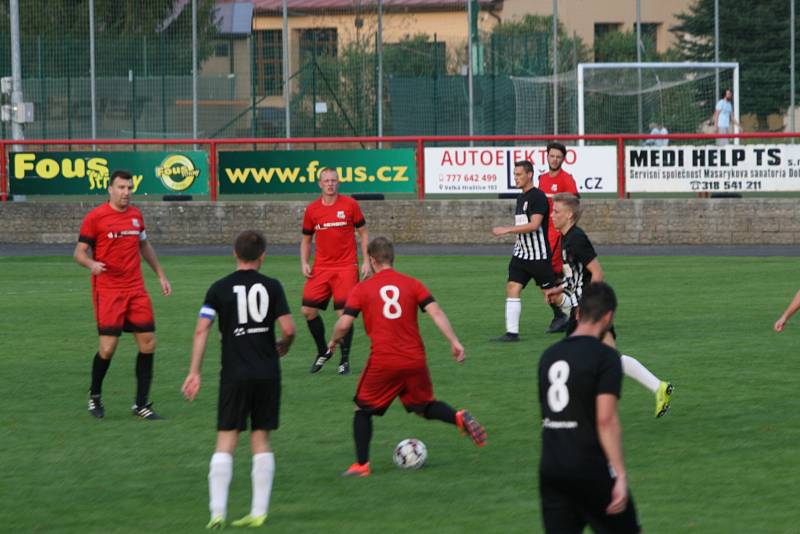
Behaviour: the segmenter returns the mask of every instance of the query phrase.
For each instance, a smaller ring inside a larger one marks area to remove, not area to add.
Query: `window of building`
[[[269,96],[282,94],[282,30],[265,30],[253,32],[255,42],[254,46],[255,66],[256,71],[255,76],[256,91],[258,96]]]
[[[309,57],[316,57],[323,56],[336,57],[338,53],[337,38],[337,28],[313,28],[299,30],[299,50],[302,61],[307,61]]]
[[[653,50],[657,50],[658,48],[657,36],[660,23],[641,23],[641,30],[642,40],[646,43],[648,39],[652,44]],[[648,44],[645,44],[646,49]]]
[[[594,23],[594,41],[595,43],[599,40],[604,36],[609,33],[621,31],[622,27],[622,23]]]
[[[599,45],[603,38],[609,34],[622,31],[622,23],[594,23],[594,49],[595,61],[600,62],[606,61],[606,55],[600,47]]]

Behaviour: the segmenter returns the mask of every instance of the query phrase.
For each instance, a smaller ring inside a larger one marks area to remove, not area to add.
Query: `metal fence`
[[[654,52],[655,26],[664,34],[682,23],[678,19],[653,23],[654,7],[636,2],[608,1],[626,6],[628,18],[640,21],[638,38],[615,48],[607,33],[615,29],[635,36],[636,25],[606,23],[576,1],[419,0],[411,3],[388,0],[256,0],[248,3],[225,0],[28,0],[20,3],[19,20],[23,100],[34,103],[35,121],[24,126],[24,137],[50,139],[293,137],[412,135],[542,135],[578,132],[575,70],[578,63],[600,59],[611,61],[659,61],[680,59],[677,50]],[[742,37],[734,8],[716,0],[674,2],[674,12],[688,13],[692,4],[718,15],[701,21],[700,31],[717,36],[695,52],[700,60],[737,61],[742,65],[740,114],[746,131],[794,131],[794,38],[794,0],[765,0],[756,7],[771,16],[748,16],[748,37]],[[0,16],[0,76],[11,75],[11,45],[8,6],[1,6]],[[715,99],[704,96],[695,115],[711,117]],[[592,17],[594,44],[578,34],[579,26]],[[702,131],[701,123],[687,125],[687,133]],[[1,138],[12,137],[7,123],[2,123]],[[629,121],[647,129],[647,118]],[[592,131],[616,131],[599,124]]]

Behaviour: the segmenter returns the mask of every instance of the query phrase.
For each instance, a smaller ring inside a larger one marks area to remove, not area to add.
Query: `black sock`
[[[566,316],[557,305],[553,304],[550,304],[551,309],[553,310],[554,318],[555,319],[559,318],[564,317]]]
[[[441,401],[433,401],[426,406],[423,416],[427,419],[439,420],[448,423],[455,425],[456,423],[456,412],[451,406]]]
[[[341,353],[341,363],[349,362],[350,349],[351,347],[353,336],[353,327],[351,327],[343,338],[340,345]]]
[[[372,434],[372,416],[362,410],[356,410],[354,414],[353,425],[354,441],[355,439],[357,460],[359,464],[364,464],[368,462],[369,458],[369,447]]]
[[[137,356],[136,367],[137,388],[136,401],[136,405],[140,407],[147,405],[148,397],[153,374],[154,354],[148,354],[139,352]]]
[[[327,352],[327,343],[325,337],[325,328],[321,317],[318,316],[313,319],[307,321],[308,326],[317,347],[318,354],[323,354]]]
[[[90,395],[101,395],[102,383],[109,367],[112,359],[104,359],[100,357],[99,353],[96,353],[93,360],[91,378]]]

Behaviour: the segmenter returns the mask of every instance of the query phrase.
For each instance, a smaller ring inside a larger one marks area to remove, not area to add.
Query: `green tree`
[[[191,4],[180,0],[94,0],[97,70],[97,76],[126,75],[130,69],[141,75],[143,71],[153,73],[190,74],[192,57],[191,42]],[[89,0],[27,0],[20,3],[19,14],[24,77],[41,71],[37,62],[43,60],[47,67],[43,74],[53,77],[87,74],[89,57]],[[212,53],[212,40],[217,37],[214,0],[198,0],[198,57],[201,62]],[[8,4],[4,2],[0,6],[0,33],[5,34],[2,47],[6,47],[10,30]],[[5,70],[8,54],[4,54],[0,67]],[[150,54],[143,52],[149,46]],[[148,65],[143,65],[146,56]]]
[[[742,113],[753,113],[757,115],[763,128],[767,115],[774,113],[783,113],[789,105],[789,2],[784,0],[763,0],[756,2],[745,0],[726,0],[720,3],[720,61],[737,61],[740,66],[740,105]],[[676,15],[679,22],[669,30],[678,38],[677,46],[682,59],[696,61],[714,61],[714,0],[696,0],[687,11]]]
[[[420,33],[413,35],[405,35],[398,42],[384,44],[384,53],[383,68],[386,76],[399,76],[416,77],[442,75],[446,73],[447,59],[445,42],[434,42],[429,35],[424,33]]]
[[[624,32],[616,31],[607,33],[595,41],[594,48],[595,62],[634,62],[637,60],[636,37],[636,32],[632,30]],[[660,61],[661,57],[655,48],[653,40],[649,36],[642,34],[642,61]]]
[[[545,75],[552,73],[552,16],[527,15],[521,19],[503,22],[495,26],[488,38],[486,57],[490,64],[485,71],[520,76]],[[576,35],[570,36],[563,25],[559,20],[557,29],[558,45],[558,72],[574,71],[577,63],[591,61],[590,51],[581,38]],[[493,70],[491,62],[497,62]]]

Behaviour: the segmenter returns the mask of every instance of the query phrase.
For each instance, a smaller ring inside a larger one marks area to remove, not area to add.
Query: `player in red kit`
[[[485,445],[486,434],[483,428],[467,410],[456,411],[447,404],[435,399],[417,319],[418,309],[426,312],[450,343],[453,356],[459,364],[464,360],[464,349],[455,334],[445,314],[435,301],[430,292],[420,281],[392,269],[394,257],[393,245],[386,238],[378,237],[369,244],[367,253],[374,275],[356,286],[348,297],[344,312],[335,325],[333,336],[328,346],[331,351],[346,335],[358,314],[362,312],[366,332],[371,341],[370,356],[360,378],[354,399],[356,406],[353,426],[357,460],[343,475],[361,477],[370,476],[369,448],[372,432],[372,416],[382,416],[397,396],[407,410],[429,419],[439,420],[455,425],[479,446]]]
[[[92,297],[99,337],[99,347],[93,362],[88,407],[90,414],[99,419],[105,416],[101,395],[102,383],[123,331],[133,332],[138,348],[136,367],[137,389],[133,415],[143,419],[162,419],[152,409],[148,399],[152,377],[155,346],[155,326],[151,300],[146,290],[141,270],[142,257],[158,276],[163,295],[171,294],[170,284],[146,235],[144,220],[140,211],[129,203],[133,190],[133,176],[125,171],[114,171],[110,177],[108,202],[91,210],[85,217],[80,229],[79,239],[74,252],[75,261],[91,271]]]
[[[579,196],[577,186],[573,176],[562,169],[562,165],[567,152],[565,145],[557,142],[547,144],[546,152],[549,171],[539,176],[538,188],[547,195],[550,213],[548,231],[548,240],[552,253],[551,259],[553,271],[557,278],[561,278],[563,267],[561,249],[561,233],[554,228],[552,217],[554,195],[561,193],[571,193]],[[569,321],[569,313],[566,313],[557,306],[551,304],[554,316],[547,333],[564,332]]]
[[[338,192],[339,178],[337,170],[325,168],[320,171],[318,183],[322,193],[318,199],[307,206],[304,216],[302,231],[303,235],[300,248],[301,268],[306,280],[303,290],[301,309],[317,347],[317,351],[310,372],[317,373],[334,353],[327,350],[324,324],[318,312],[326,309],[332,296],[336,314],[341,316],[348,295],[359,280],[358,260],[354,236],[354,231],[359,237],[363,261],[361,273],[364,278],[368,275],[367,247],[368,237],[366,222],[357,201]],[[338,370],[339,375],[350,374],[349,356],[353,333],[351,329],[341,343],[341,358]],[[315,261],[312,269],[310,261],[312,238],[315,244]]]

